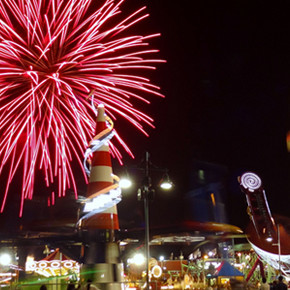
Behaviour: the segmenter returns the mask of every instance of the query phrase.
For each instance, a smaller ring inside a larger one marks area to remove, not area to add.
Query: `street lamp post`
[[[144,241],[145,246],[146,266],[146,289],[150,289],[149,281],[150,282],[149,276],[149,272],[150,248],[150,243],[149,222],[149,199],[153,192],[151,181],[150,173],[149,170],[150,166],[149,161],[149,153],[145,152],[145,165],[144,171],[145,169],[145,174],[143,182],[141,189],[138,190],[138,198],[139,200],[143,200],[144,204],[144,208],[145,228],[145,243]]]
[[[150,156],[148,152],[145,152],[144,173],[144,177],[141,188],[138,189],[138,200],[142,200],[144,203],[144,208],[145,230],[145,240],[144,245],[145,245],[146,267],[146,289],[149,290],[150,288],[150,271],[149,267],[150,253],[150,243],[149,220],[149,201],[153,199],[154,191],[151,180],[150,173],[150,168],[151,170],[150,163],[151,165],[149,158]],[[173,185],[172,184],[167,174],[167,170],[159,168],[155,168],[159,171],[166,171],[166,181],[164,178],[163,183],[164,181],[163,186],[165,184],[165,180],[167,185],[162,188],[167,189],[171,189],[169,188]]]
[[[142,182],[141,186],[138,190],[137,195],[139,201],[143,201],[144,205],[144,211],[145,233],[144,244],[145,248],[146,268],[146,289],[151,289],[149,284],[150,280],[150,271],[149,267],[150,253],[150,243],[149,220],[149,202],[153,199],[154,191],[152,184],[150,175],[152,171],[160,171],[166,173],[163,176],[159,185],[162,189],[167,190],[171,189],[173,185],[167,173],[167,169],[157,167],[150,162],[150,156],[148,152],[145,152],[145,158],[142,162],[142,167],[137,167],[137,169],[141,169],[144,173],[144,178]],[[132,184],[129,178],[127,170],[125,178],[121,178],[120,183],[123,188],[127,188],[129,187],[124,185]]]
[[[145,222],[145,243],[146,261],[146,288],[149,289],[150,289],[149,282],[149,265],[150,253],[150,249],[149,226],[149,206],[148,202],[149,202],[147,194],[146,197],[144,199],[144,204]]]

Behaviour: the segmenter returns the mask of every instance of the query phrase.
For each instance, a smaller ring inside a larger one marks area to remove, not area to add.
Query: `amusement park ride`
[[[86,196],[79,199],[82,209],[77,225],[79,235],[78,240],[81,244],[81,259],[83,264],[81,268],[81,276],[84,281],[90,279],[96,282],[101,289],[120,290],[123,282],[124,271],[120,256],[119,242],[115,235],[119,228],[119,219],[116,205],[121,201],[121,191],[118,184],[118,177],[113,175],[109,145],[109,141],[113,136],[113,123],[106,117],[104,105],[99,105],[97,110],[96,131],[96,136],[91,142],[85,154],[85,168],[89,176],[89,181]],[[282,275],[290,279],[290,256],[289,229],[290,221],[278,216],[272,216],[261,180],[255,173],[247,172],[238,178],[242,190],[246,196],[248,207],[247,211],[251,221],[246,231],[247,238],[253,249],[259,257],[248,275],[247,281],[258,265],[262,266],[262,261],[268,263]],[[224,238],[215,234],[223,231],[225,235],[224,239],[241,235],[240,229],[229,225],[214,223],[199,223],[192,221],[187,223],[183,222],[183,228],[180,224],[174,235],[166,233],[166,229],[162,228],[165,235],[151,236],[150,245],[168,243],[173,244],[178,242],[188,244],[195,242],[204,243],[210,237],[200,236],[195,236],[188,234],[193,228],[197,229],[202,233],[209,232],[211,237],[215,235],[218,239]],[[185,230],[187,235],[180,234],[181,230]],[[176,229],[170,225],[170,231]]]
[[[113,123],[110,118],[106,116],[104,105],[99,105],[97,109],[96,131],[96,135],[90,143],[88,148],[85,153],[85,160],[84,165],[89,178],[89,182],[85,199],[81,199],[83,206],[81,216],[77,224],[78,229],[83,238],[82,249],[83,263],[81,274],[84,280],[92,279],[90,280],[102,283],[98,286],[102,289],[121,289],[121,285],[123,274],[123,266],[120,262],[119,255],[119,246],[115,238],[115,231],[119,229],[119,223],[117,209],[116,205],[121,201],[121,191],[118,182],[119,180],[117,176],[113,175],[109,145],[109,140],[114,136]]]
[[[121,193],[118,186],[118,179],[112,173],[112,167],[110,157],[108,142],[112,136],[112,124],[105,118],[105,108],[101,104],[98,108],[96,136],[91,143],[86,156],[92,155],[90,175],[90,179],[86,198],[84,200],[83,214],[78,223],[79,230],[88,234],[89,239],[85,242],[88,246],[84,248],[84,258],[85,264],[84,269],[90,270],[97,269],[103,273],[108,272],[112,273],[104,280],[100,277],[92,277],[100,282],[105,282],[111,284],[112,289],[118,289],[122,274],[122,268],[119,259],[118,245],[114,236],[114,231],[119,229],[118,218],[116,204],[121,201]],[[268,204],[265,192],[263,188],[261,179],[255,173],[247,172],[238,178],[242,190],[246,195],[248,206],[248,212],[251,222],[246,231],[249,242],[259,257],[247,279],[254,270],[257,265],[262,265],[261,261],[262,259],[285,276],[290,277],[290,255],[289,230],[286,223],[279,217],[274,218],[271,213]],[[97,254],[100,248],[105,255],[101,260]],[[113,273],[117,273],[116,280],[109,277],[114,276]]]
[[[290,278],[290,241],[289,227],[290,223],[288,218],[276,216],[273,217],[270,210],[260,177],[254,173],[250,172],[246,172],[241,176],[239,178],[241,189],[246,195],[248,207],[247,211],[250,217],[251,222],[246,230],[249,242],[260,259],[271,265],[275,269],[279,271],[279,274]],[[258,260],[255,266],[255,268],[258,264]]]

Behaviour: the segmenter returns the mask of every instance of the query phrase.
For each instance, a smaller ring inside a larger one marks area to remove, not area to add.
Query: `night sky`
[[[267,4],[263,1],[222,1],[188,0],[171,1],[167,0],[128,0],[123,8],[133,9],[146,5],[150,17],[132,29],[145,34],[160,32],[162,36],[152,41],[152,47],[160,49],[159,57],[166,60],[166,64],[159,64],[158,69],[150,74],[152,82],[160,86],[165,98],[151,97],[151,105],[140,108],[154,118],[156,129],[148,129],[149,138],[129,127],[121,120],[116,120],[115,126],[135,154],[135,161],[125,154],[124,163],[129,167],[135,165],[142,159],[145,151],[150,151],[152,161],[156,166],[169,168],[169,173],[175,184],[172,200],[180,200],[180,203],[167,201],[165,208],[160,209],[160,213],[171,217],[171,212],[181,208],[184,195],[190,190],[190,172],[194,159],[225,166],[228,170],[227,189],[227,210],[230,223],[244,228],[249,220],[246,211],[246,199],[239,189],[237,177],[247,170],[256,172],[262,179],[272,213],[289,216],[290,168],[290,160],[286,145],[286,133],[290,130],[289,115],[290,75],[290,12],[286,1],[277,1]],[[126,205],[122,203],[123,212],[129,212]],[[159,208],[156,201],[152,207]]]
[[[160,66],[151,79],[160,86],[162,93],[167,97],[163,100],[153,100],[149,111],[155,120],[156,130],[149,130],[150,135],[148,139],[137,134],[128,136],[128,142],[139,160],[145,150],[150,151],[153,164],[169,168],[171,177],[175,180],[175,193],[181,197],[190,189],[188,185],[192,160],[199,160],[226,166],[228,170],[228,195],[227,199],[229,222],[244,228],[249,220],[246,211],[246,199],[239,189],[237,177],[245,171],[255,171],[262,179],[272,213],[289,216],[290,168],[290,160],[286,145],[286,134],[289,129],[290,39],[290,14],[286,1],[268,5],[263,1],[185,1],[152,0],[139,2],[147,6],[150,16],[148,28],[163,35],[154,43],[160,50],[160,57],[168,61]]]

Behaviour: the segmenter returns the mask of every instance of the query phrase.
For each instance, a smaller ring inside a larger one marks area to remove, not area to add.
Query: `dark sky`
[[[135,135],[128,140],[138,160],[146,149],[150,152],[153,164],[170,168],[170,174],[176,183],[176,191],[182,196],[189,188],[187,184],[192,160],[201,160],[226,166],[228,170],[228,198],[231,205],[228,211],[231,223],[244,227],[247,220],[245,196],[238,189],[237,176],[248,170],[256,172],[262,178],[272,213],[281,214],[289,216],[290,168],[290,160],[286,145],[286,135],[289,128],[290,40],[290,14],[286,1],[267,4],[263,1],[226,1],[182,0],[178,1],[159,0],[139,1],[141,5],[147,5],[150,16],[148,28],[163,35],[154,43],[160,50],[160,57],[167,60],[166,64],[160,65],[156,73],[152,78],[161,88],[166,97],[164,100],[153,100],[149,112],[154,116],[156,129],[150,131],[150,139]]]

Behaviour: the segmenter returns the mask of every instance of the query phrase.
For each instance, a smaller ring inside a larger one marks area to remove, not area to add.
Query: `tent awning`
[[[223,261],[217,269],[214,275],[215,276],[231,277],[244,276],[244,274],[231,265],[229,262],[225,261]]]

